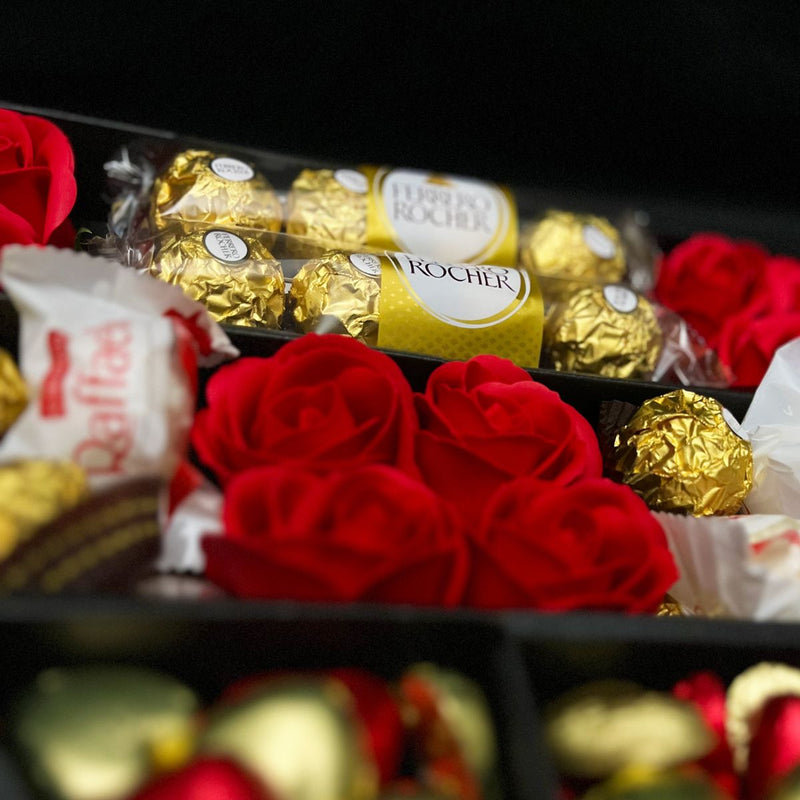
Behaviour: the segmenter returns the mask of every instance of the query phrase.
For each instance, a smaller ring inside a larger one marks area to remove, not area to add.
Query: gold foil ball
[[[289,295],[294,323],[300,332],[343,333],[372,346],[377,344],[378,327],[380,315],[380,258],[370,254],[356,254],[349,256],[342,251],[334,250],[304,264],[292,281]]]
[[[28,394],[26,385],[18,370],[16,365],[10,354],[0,347],[0,438],[8,430],[26,407],[28,400]]]
[[[582,288],[550,307],[545,321],[544,334],[545,353],[557,370],[593,374],[607,377],[649,379],[655,367],[662,347],[663,337],[653,306],[642,296],[624,286],[609,284]]]
[[[753,465],[751,444],[734,430],[740,427],[716,399],[681,389],[645,401],[614,439],[616,466],[624,482],[640,495],[651,509],[700,516],[734,514],[739,510],[752,485]]]
[[[576,288],[576,282],[613,283],[621,280],[625,272],[625,256],[620,234],[608,220],[598,216],[551,210],[540,220],[528,224],[520,234],[520,263],[527,269],[537,275],[546,292],[561,295]]]
[[[209,311],[215,320],[223,324],[276,329],[280,327],[284,306],[284,278],[281,265],[272,255],[262,239],[237,231],[215,228],[207,230],[198,229],[190,233],[167,236],[160,241],[150,268],[151,273],[169,283],[179,286],[189,297],[202,303]]]
[[[191,739],[199,703],[193,691],[171,677],[143,667],[115,665],[92,666],[50,669],[40,673],[21,701],[12,720],[13,739],[23,754],[32,780],[46,795],[68,800],[104,800],[129,796],[149,778],[156,764],[164,766],[163,752],[175,748],[168,743]],[[184,746],[180,751],[187,757],[190,750]]]
[[[229,701],[211,710],[199,742],[199,751],[206,755],[233,758],[260,779],[281,800],[371,800],[378,794],[378,770],[362,748],[361,732],[351,694],[339,682],[299,676],[275,679],[233,701]]]
[[[695,708],[665,693],[646,690],[633,682],[609,680],[587,683],[564,695],[547,709],[545,721],[545,739],[559,771],[574,777],[597,779],[604,778],[629,765],[637,765],[654,769],[666,769],[702,757],[714,747],[714,737]]]
[[[252,164],[206,150],[188,149],[176,155],[163,172],[155,179],[152,191],[151,220],[156,230],[162,230],[174,222],[186,230],[197,223],[217,226],[250,228],[273,233],[280,230],[283,213],[280,201],[266,177]]]
[[[674,770],[662,770],[637,765],[623,768],[603,784],[592,787],[580,800],[732,800],[717,788],[709,776],[700,769]]]
[[[785,695],[800,696],[800,669],[778,662],[761,662],[743,671],[730,683],[726,696],[726,707],[725,722],[726,736],[733,755],[734,768],[739,772],[743,772],[747,769],[750,740],[761,710],[771,699]]]
[[[84,470],[73,462],[65,462],[31,459],[0,466],[0,558],[4,558],[21,542],[32,537],[37,529],[50,522],[89,496],[88,482]]]
[[[304,169],[294,181],[289,195],[286,230],[288,234],[311,239],[331,247],[337,246],[357,249],[367,243],[367,178],[356,170]]]

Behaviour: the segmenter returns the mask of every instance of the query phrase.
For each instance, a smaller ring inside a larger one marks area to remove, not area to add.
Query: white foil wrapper
[[[687,614],[755,620],[800,621],[800,520],[777,514],[760,514],[732,517],[695,517],[657,512],[655,516],[664,530],[680,576],[669,592]]]
[[[194,349],[186,334],[176,335],[177,323],[164,314],[177,314],[189,320],[194,337],[213,362],[237,353],[219,326],[211,320],[204,308],[185,297],[179,289],[109,261],[65,250],[7,245],[2,252],[0,280],[20,314],[19,365],[31,395],[29,404],[0,443],[0,464],[27,458],[70,459],[85,468],[92,489],[100,489],[134,477],[159,476],[169,481],[186,449],[195,400],[191,385],[195,375],[189,375],[181,359],[182,348]]]
[[[765,375],[757,389],[742,425],[747,432],[753,447],[753,486],[746,500],[747,507],[751,513],[783,514],[800,519],[800,339],[795,339],[778,349]]]

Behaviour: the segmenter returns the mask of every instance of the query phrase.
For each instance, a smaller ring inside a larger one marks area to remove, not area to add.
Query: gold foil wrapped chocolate
[[[572,291],[578,283],[613,283],[621,280],[625,272],[625,256],[619,232],[608,220],[598,216],[553,210],[548,212],[542,219],[528,224],[520,234],[520,263],[527,269],[537,275],[545,293],[559,296]]]
[[[363,174],[354,170],[304,169],[293,182],[288,202],[286,230],[289,234],[325,243],[329,247],[347,247],[360,250],[367,242],[367,179]]]
[[[653,306],[642,296],[630,289],[616,284],[609,284],[604,286],[591,286],[580,289],[550,307],[545,321],[544,334],[545,353],[556,369],[561,371],[589,373],[606,377],[649,379],[655,367],[662,347],[662,334]]]
[[[201,754],[232,758],[262,780],[273,793],[284,800],[372,800],[378,792],[378,775],[376,766],[366,755],[351,694],[339,681],[297,676],[275,679],[211,710],[198,744]]]
[[[40,674],[18,704],[12,722],[11,733],[15,744],[23,756],[33,783],[47,796],[67,800],[96,800],[128,797],[146,781],[156,768],[173,768],[189,757],[194,734],[194,715],[199,709],[198,699],[191,689],[169,676],[143,667],[112,665],[90,666],[48,669]]]
[[[27,404],[28,394],[26,385],[19,372],[14,361],[8,352],[0,347],[0,439],[22,412]]]
[[[216,321],[224,324],[276,329],[280,327],[284,306],[284,277],[280,262],[273,258],[263,239],[245,233],[219,228],[195,230],[186,234],[161,236],[150,269],[152,273],[166,282],[179,286],[188,296],[204,304]]]
[[[716,787],[710,778],[699,770],[661,770],[638,766],[631,766],[621,770],[604,783],[592,787],[580,800],[731,800],[729,796]]]
[[[660,692],[645,690],[637,684],[628,681],[609,680],[587,683],[564,695],[547,709],[545,721],[545,738],[557,767],[562,773],[574,777],[593,779],[605,778],[630,765],[659,769],[668,769],[703,756],[711,750],[715,743],[713,735],[694,706]]]
[[[18,544],[30,538],[40,527],[53,520],[88,496],[88,484],[84,471],[74,463],[42,460],[26,460],[0,466],[0,558],[6,558]]]
[[[290,295],[291,312],[295,325],[302,332],[333,333],[345,333],[372,346],[376,346],[380,313],[380,259],[369,254],[358,254],[350,256],[339,250],[334,250],[306,263],[292,280]]]
[[[645,401],[628,422],[621,428],[614,441],[616,466],[624,483],[630,486],[642,497],[651,509],[699,516],[735,514],[740,508],[752,484],[753,465],[751,444],[738,431],[739,426],[715,399],[681,389]]]
[[[214,226],[251,228],[274,233],[280,229],[283,215],[281,203],[272,186],[253,164],[206,150],[188,149],[176,155],[163,172],[156,178],[152,189],[151,220],[155,230],[162,230],[174,222],[185,230],[197,223]]]
[[[744,772],[747,766],[750,740],[760,712],[770,699],[786,695],[800,696],[800,669],[778,662],[761,662],[743,671],[730,684],[727,691],[725,720],[726,736],[733,755],[734,767],[740,772]]]

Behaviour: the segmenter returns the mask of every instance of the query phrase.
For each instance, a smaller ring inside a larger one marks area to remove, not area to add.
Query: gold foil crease
[[[714,737],[695,708],[665,693],[645,690],[636,684],[626,681],[608,680],[588,683],[564,695],[547,710],[544,735],[559,771],[574,777],[597,779],[605,778],[630,764],[657,769],[666,769],[701,757],[710,751],[715,744]]]
[[[179,286],[189,297],[202,303],[216,321],[223,324],[276,329],[280,328],[284,305],[284,278],[281,264],[271,254],[263,240],[238,231],[235,235],[247,245],[248,255],[243,261],[228,262],[215,258],[206,247],[205,238],[208,233],[219,233],[217,229],[210,231],[199,229],[191,233],[165,236],[159,244],[150,268],[151,273],[168,283]]]
[[[14,361],[8,352],[0,347],[0,439],[19,416],[27,405],[28,397],[27,387],[18,370]]]
[[[636,491],[651,509],[700,516],[734,514],[739,510],[752,484],[753,465],[751,444],[734,433],[724,417],[722,406],[714,399],[681,389],[645,401],[625,426],[621,428],[614,441],[616,465],[624,482]]]
[[[586,373],[615,378],[649,379],[655,367],[661,350],[663,338],[653,307],[645,298],[625,288],[611,285],[586,287],[550,307],[545,320],[544,335],[545,353],[557,370]],[[608,291],[622,292],[635,299],[635,307],[630,311],[617,310],[605,297]]]
[[[655,613],[656,616],[685,616],[679,603],[671,597],[667,595],[658,608]]]
[[[625,272],[625,257],[620,234],[608,220],[598,216],[551,210],[540,220],[530,223],[521,230],[519,259],[523,267],[536,274],[546,295],[557,297],[571,293],[583,283],[614,283],[621,280]],[[603,246],[592,249],[592,244],[597,238]]]
[[[288,234],[311,239],[331,247],[345,247],[352,250],[362,249],[367,241],[367,195],[350,190],[336,180],[334,171],[329,169],[316,170],[304,169],[293,182],[288,202],[286,230]]]
[[[376,346],[380,313],[380,280],[364,273],[354,267],[347,255],[340,251],[330,251],[321,257],[307,262],[294,277],[289,294],[293,319],[298,329],[304,333],[345,333],[371,346]]]
[[[737,771],[743,773],[747,767],[750,740],[762,708],[773,698],[785,695],[800,696],[800,669],[782,663],[770,662],[761,662],[743,671],[729,685],[726,696],[725,726],[728,743],[732,750],[734,766]]]
[[[88,485],[84,471],[74,463],[39,460],[25,460],[0,467],[0,558],[4,558],[21,542],[30,538],[38,528],[57,518],[61,514],[76,505],[88,496]]]
[[[212,171],[211,164],[220,155],[206,150],[189,149],[176,155],[168,167],[155,179],[152,191],[151,220],[156,230],[162,230],[174,222],[189,230],[193,224],[252,228],[274,233],[280,230],[283,213],[280,201],[268,180],[250,163],[254,175],[248,180],[230,180]]]
[[[282,800],[372,800],[378,792],[378,770],[361,750],[352,696],[339,682],[290,677],[272,681],[237,701],[221,705],[210,713],[199,743],[199,751],[203,754],[233,758],[261,779]]]
[[[194,735],[194,714],[199,710],[199,701],[192,690],[169,676],[141,667],[96,665],[83,667],[50,669],[40,673],[22,701],[13,720],[12,735],[22,751],[32,779],[47,795],[69,800],[99,800],[128,797],[148,779],[156,766],[152,757],[169,742],[182,741]],[[179,766],[172,758],[170,766]]]

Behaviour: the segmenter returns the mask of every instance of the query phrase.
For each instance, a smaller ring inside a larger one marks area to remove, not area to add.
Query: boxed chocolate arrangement
[[[507,722],[509,727],[499,734],[504,738],[510,754],[505,766],[505,774],[513,776],[506,779],[506,789],[510,796],[555,796],[555,781],[547,757],[543,755],[534,712],[537,707],[531,699],[529,709],[518,712],[525,730],[513,730],[509,706],[521,701],[527,691],[518,687],[512,690],[510,697],[498,692],[501,697],[495,700],[499,709],[496,713],[501,729]],[[570,372],[530,367],[527,371],[538,381],[558,391],[562,398],[595,427],[600,425],[604,401],[624,401],[632,405],[639,405],[649,398],[660,396],[671,387],[649,381],[637,380],[618,380],[597,376],[577,374]],[[552,634],[546,621],[540,623],[546,627],[539,630],[535,613],[529,625],[535,630],[532,634],[514,621],[503,616],[491,617],[475,622],[479,627],[483,624],[492,630],[491,637],[499,637],[501,655],[494,660],[507,660],[523,685],[531,681],[538,700],[556,691],[547,686],[548,677],[540,678],[536,667],[526,663],[527,669],[513,666],[521,653],[527,654],[529,646],[535,653],[535,647],[541,646],[546,651],[546,641]],[[231,342],[244,355],[261,356],[279,352],[284,345],[298,338],[298,331],[270,330],[260,326],[237,326],[225,329]],[[391,348],[386,348],[410,385],[422,392],[428,378],[445,360],[435,355],[396,351]],[[447,616],[453,612],[435,612],[430,616],[425,612],[408,612],[404,610],[398,614],[390,608],[383,607],[378,610],[363,610],[364,618],[369,621],[374,617],[392,620],[391,626],[412,630],[415,638],[421,625],[425,627],[433,618],[445,627],[459,625],[457,616]],[[351,629],[345,622],[348,612],[345,607],[335,606],[316,609],[313,605],[304,610],[291,608],[290,613],[298,624],[316,626],[324,619],[346,636]],[[744,418],[753,396],[748,392],[742,392],[711,386],[702,391],[717,398],[740,420]],[[653,631],[650,635],[658,640],[664,630],[673,632],[680,641],[685,635],[691,639],[691,625],[698,625],[695,630],[702,631],[707,626],[703,620],[681,620],[679,628],[657,628],[662,620],[648,619],[636,621],[645,625],[645,629]],[[7,305],[3,318],[4,345],[14,353],[17,348],[17,322],[15,312]],[[627,636],[618,632],[628,623],[629,617],[604,619],[603,625],[610,625],[610,632],[600,629],[598,638],[601,642],[614,641],[617,636]],[[199,606],[190,606],[192,610],[179,613],[187,613],[196,625],[206,614],[215,615],[218,601],[206,596]],[[273,623],[273,615],[283,613],[270,604],[256,607],[255,615],[261,619],[257,624],[262,630],[269,630]],[[129,141],[130,131],[101,131],[95,125],[77,135],[78,142],[81,136],[119,137],[125,143]],[[497,687],[509,678],[493,673],[485,666],[470,670],[485,683]],[[337,653],[337,658],[322,658],[323,666],[365,665],[361,659]],[[768,648],[775,648],[776,659],[781,649],[779,628],[765,628],[762,636],[767,636]],[[581,634],[568,631],[581,631],[581,625],[588,624],[581,614],[577,614],[571,628],[567,626],[567,637],[575,636],[577,642]],[[390,660],[379,666],[378,672],[397,675],[397,664],[404,659],[391,657],[394,667],[389,666]],[[524,757],[517,762],[517,755],[530,746],[537,755],[533,768]],[[217,373],[217,367],[209,367],[201,370],[201,385]],[[264,665],[252,664],[253,669],[276,666],[287,667],[286,662],[281,659]],[[163,595],[164,580],[151,581],[150,587]],[[168,649],[161,665],[168,666],[177,656]],[[98,160],[107,159],[107,150],[101,153],[89,148],[86,153],[93,153]],[[194,583],[189,580],[182,583],[176,580],[175,586],[182,586],[189,593]],[[382,642],[387,632],[380,630],[374,634],[377,642]],[[245,677],[246,667],[237,667],[237,677]],[[230,247],[230,243],[219,240],[215,243],[218,248]],[[436,658],[438,651],[431,654],[422,652],[420,658]],[[220,680],[211,691],[220,691],[226,681]],[[84,603],[92,604],[92,599],[76,602],[75,611]],[[17,605],[15,600],[8,609],[25,609],[25,605]],[[478,618],[468,617],[466,624],[470,627]],[[73,121],[76,131],[82,130],[82,123]],[[34,604],[26,607],[40,610],[46,607]],[[743,625],[741,630],[749,631],[757,626]],[[657,648],[653,648],[652,658],[658,659]],[[201,596],[208,589],[204,587],[197,590]],[[530,636],[537,644],[528,646]],[[274,241],[278,241],[280,236],[276,231],[269,231],[277,236]],[[174,248],[181,248],[184,244],[170,244]],[[153,545],[151,524],[149,545]],[[373,622],[364,622],[369,629],[373,627]],[[238,642],[232,648],[238,650],[242,644]],[[461,653],[461,645],[452,645]],[[675,681],[684,676],[675,673]],[[42,659],[40,666],[50,666]],[[234,606],[233,616],[240,612]],[[368,250],[363,255],[376,255]],[[182,142],[176,145],[178,149],[184,147]],[[461,654],[453,661],[461,662]],[[306,667],[306,663],[298,663],[298,667]],[[208,251],[208,243],[204,242],[203,247]],[[98,207],[98,216],[102,216],[102,210]],[[610,673],[616,670],[615,666],[609,668]],[[144,240],[152,243],[153,237]],[[634,626],[628,630],[640,630]],[[356,617],[362,612],[355,610]],[[221,147],[220,152],[230,148]],[[91,648],[87,648],[86,653],[91,653]],[[84,168],[88,160],[84,157]],[[147,586],[146,580],[140,587]],[[167,602],[162,595],[161,602]]]

